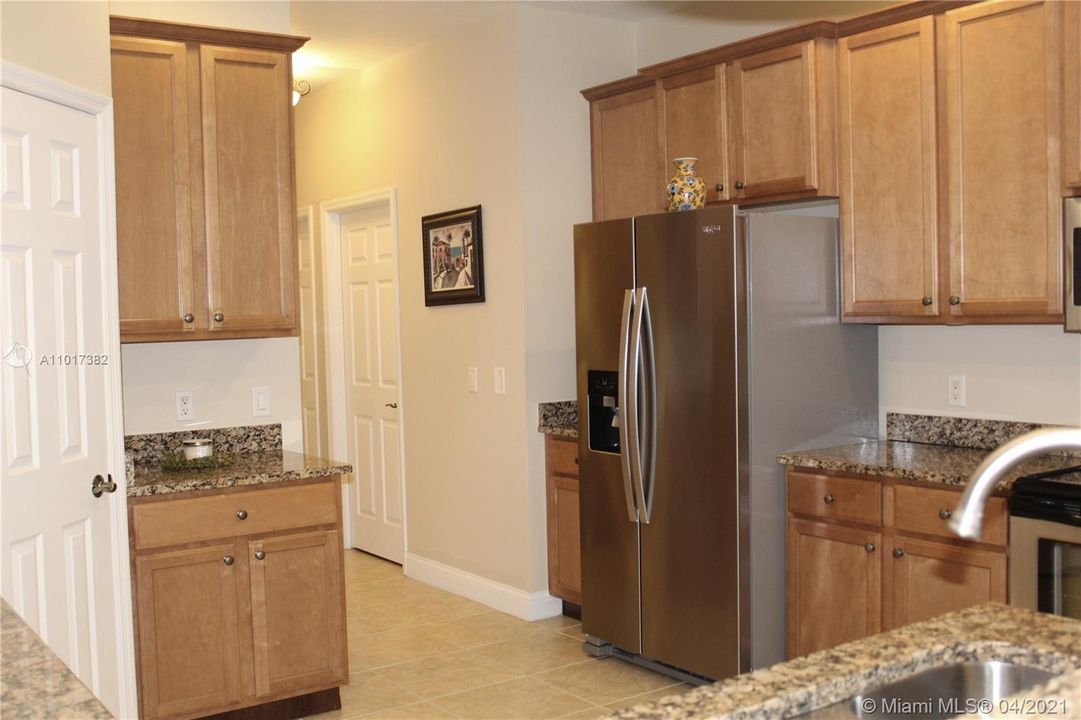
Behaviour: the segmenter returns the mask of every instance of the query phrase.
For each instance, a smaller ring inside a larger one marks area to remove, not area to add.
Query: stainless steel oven
[[[1081,332],[1081,198],[1065,198],[1064,205],[1065,276],[1065,328],[1067,332]]]
[[[1017,480],[1010,499],[1010,604],[1073,618],[1081,619],[1081,465],[1029,476]]]

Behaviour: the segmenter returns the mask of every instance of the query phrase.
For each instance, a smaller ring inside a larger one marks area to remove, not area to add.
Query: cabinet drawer
[[[549,438],[547,442],[547,469],[549,473],[555,473],[565,475],[578,476],[579,472],[578,463],[578,440],[572,440]]]
[[[316,525],[337,524],[339,520],[336,499],[339,488],[337,482],[323,482],[318,484],[257,490],[196,498],[171,500],[137,505],[132,508],[134,545],[137,550],[289,529]]]
[[[879,524],[881,520],[881,484],[876,481],[794,472],[789,472],[787,499],[789,512],[839,520],[845,520],[869,524]]]
[[[898,485],[895,490],[894,525],[900,530],[929,534],[954,539],[958,538],[947,526],[947,521],[959,502],[961,492],[950,490]],[[1007,503],[1002,497],[991,497],[985,509],[981,542],[1000,545],[1007,544]]]

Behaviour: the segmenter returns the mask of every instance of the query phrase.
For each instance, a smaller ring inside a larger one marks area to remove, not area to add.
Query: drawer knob
[[[236,512],[236,517],[240,520],[244,520],[249,516],[246,510],[241,509]]]
[[[215,321],[220,323],[224,321],[224,314],[220,312],[216,312],[213,317]]]
[[[876,547],[874,543],[867,543],[864,547],[866,552],[869,554],[874,552],[876,549]]]
[[[924,296],[922,299],[922,304],[925,306],[929,306],[933,304],[933,298],[930,296]]]
[[[824,496],[823,501],[828,505],[834,503],[836,499],[834,495],[828,493]]]
[[[265,557],[265,552],[263,550],[259,550],[254,553],[256,560],[263,560]]]
[[[949,297],[949,304],[952,306],[956,306],[960,304],[961,300],[959,296],[954,295]]]
[[[952,511],[948,509],[941,509],[938,514],[939,518],[943,520],[949,520],[952,516]]]
[[[234,565],[234,557],[231,555],[226,555],[223,559],[223,563],[228,566]]]
[[[194,322],[194,316],[192,313],[188,313],[183,316],[183,320],[185,323],[189,323],[189,324]]]
[[[905,551],[901,548],[895,548],[892,552],[893,557],[897,559],[901,558],[905,555]]]

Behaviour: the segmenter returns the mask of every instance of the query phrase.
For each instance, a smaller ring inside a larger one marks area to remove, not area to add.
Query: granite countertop
[[[156,463],[134,463],[128,479],[127,497],[137,497],[271,483],[308,478],[350,474],[353,470],[351,465],[296,452],[279,450],[266,450],[237,454],[235,465],[192,472],[166,472]]]
[[[778,462],[787,465],[832,471],[888,477],[945,485],[965,486],[973,472],[990,451],[986,449],[970,448],[886,440],[870,441],[829,448],[785,452],[778,456]],[[1023,462],[1007,474],[996,486],[996,492],[1008,493],[1017,478],[1033,473],[1081,464],[1081,457],[1058,454],[1050,454]]]
[[[113,717],[91,692],[43,642],[5,601],[0,601],[0,645],[2,656],[0,663],[0,704],[5,720],[21,720],[35,718],[93,720]]]
[[[577,401],[560,401],[555,402],[540,403],[538,410],[538,431],[555,437],[568,438],[578,438],[577,417]]]
[[[782,663],[651,703],[619,711],[610,717],[625,720],[688,720],[692,718],[759,720],[791,717],[840,702],[858,693],[934,667],[970,660],[1004,660],[1063,674],[1044,686],[1027,691],[1016,697],[1068,699],[1066,713],[1057,713],[1054,718],[1081,717],[1081,621],[993,603],[987,603]]]

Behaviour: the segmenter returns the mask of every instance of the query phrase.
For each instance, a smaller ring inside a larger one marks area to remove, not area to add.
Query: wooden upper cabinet
[[[344,608],[344,575],[341,534],[337,529],[253,540],[248,543],[251,568],[251,600],[254,635],[255,688],[257,697],[277,696],[286,693],[340,685],[348,679]]]
[[[659,146],[657,100],[653,85],[596,100],[591,105],[593,194],[594,220],[605,220],[664,211],[665,176]]]
[[[1074,2],[1066,2],[1063,10],[1065,18],[1064,27],[1065,36],[1063,44],[1064,52],[1063,113],[1064,122],[1063,129],[1063,184],[1066,195],[1081,195],[1081,4]]]
[[[144,556],[135,561],[135,595],[139,632],[140,700],[144,719],[181,716],[194,717],[241,701],[241,649],[242,641],[238,613],[239,590],[245,585],[238,549],[230,543]]]
[[[698,157],[697,174],[705,183],[708,203],[729,199],[730,185],[728,178],[725,95],[726,85],[725,65],[721,64],[663,78],[657,81],[657,91],[662,119],[662,156],[671,175],[675,175],[674,159],[681,157]]]
[[[936,317],[940,312],[938,264],[938,217],[934,21],[931,16],[842,38],[838,44],[838,91],[839,164],[844,316],[846,320]]]
[[[835,84],[834,40],[819,38],[735,59],[728,65],[730,175],[733,181],[733,197],[748,199],[806,193],[828,195],[836,193],[834,100]]]
[[[184,42],[124,37],[113,37],[112,42],[112,89],[116,100],[114,110],[115,134],[118,265],[121,333],[127,340],[154,333],[191,333],[198,322],[206,326],[205,310],[195,308],[193,282],[192,221],[187,60]]]
[[[830,524],[790,518],[788,522],[787,615],[787,657],[794,658],[878,633],[881,629],[880,533]]]
[[[891,629],[928,619],[952,611],[991,601],[1005,603],[1007,598],[1006,587],[1007,562],[1005,553],[930,542],[897,536],[893,540],[889,554],[884,556],[885,570],[887,628]]]
[[[293,178],[289,56],[285,53],[210,46],[200,47],[201,74],[203,155],[206,202],[207,280],[212,332],[234,329],[289,329],[295,326],[296,270],[294,243],[295,202]]]
[[[122,342],[282,336],[296,334],[297,285],[290,56],[307,38],[112,17],[112,78],[116,125],[117,214]]]
[[[938,17],[941,38],[939,64],[943,73],[949,249],[949,309],[952,319],[1060,323],[1062,319],[1062,272],[1060,144],[1060,63],[1062,2],[1007,2],[970,5]]]

